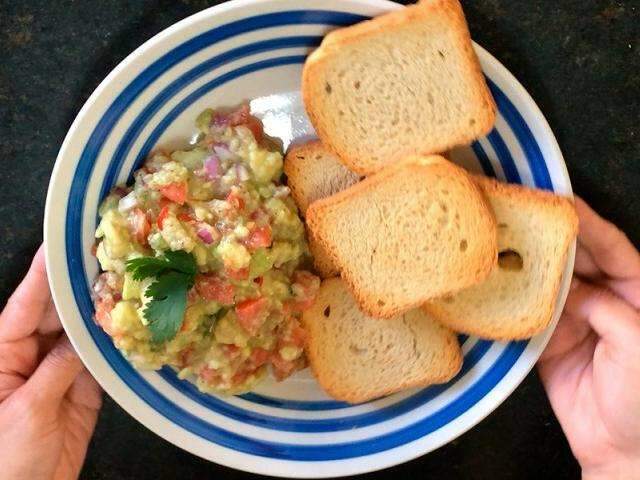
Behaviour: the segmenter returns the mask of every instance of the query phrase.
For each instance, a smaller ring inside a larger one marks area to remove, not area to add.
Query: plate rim
[[[366,460],[376,454],[344,460],[308,461],[284,460],[264,458],[264,462],[284,463],[291,467],[275,472],[261,467],[262,462],[227,462],[224,453],[227,448],[220,445],[211,445],[211,450],[222,449],[222,455],[204,455],[189,444],[176,442],[155,417],[160,414],[145,404],[144,408],[153,410],[143,414],[121,395],[112,393],[115,389],[107,375],[115,373],[109,368],[104,377],[100,371],[101,366],[89,359],[91,352],[80,347],[79,335],[89,336],[88,332],[76,332],[68,335],[83,362],[101,385],[117,403],[140,423],[164,439],[193,454],[222,465],[254,473],[303,478],[320,478],[337,475],[348,475],[378,470],[411,460],[427,453],[424,449],[406,447],[421,440],[419,439],[382,452],[389,457],[387,462],[376,460],[375,465],[368,465]],[[80,110],[64,139],[55,163],[47,193],[44,221],[44,234],[47,268],[52,296],[58,312],[67,311],[66,315],[59,314],[66,331],[78,330],[63,318],[70,315],[63,303],[64,295],[73,298],[69,291],[63,292],[70,280],[66,271],[60,272],[55,267],[54,258],[57,252],[51,251],[52,241],[58,230],[54,225],[51,212],[57,207],[53,203],[55,186],[64,179],[63,165],[73,142],[77,142],[77,134],[82,124],[86,121],[95,105],[116,77],[147,52],[184,27],[204,19],[232,10],[259,3],[263,0],[233,0],[223,4],[211,7],[177,22],[148,40],[130,54],[112,70],[98,86]],[[500,72],[499,76],[517,91],[517,100],[525,103],[537,126],[541,128],[554,156],[560,163],[554,167],[560,169],[570,193],[571,185],[566,165],[556,138],[544,116],[533,99],[511,72],[486,50],[475,43],[478,54]],[[452,435],[444,435],[429,452],[434,450],[465,433],[494,411],[521,383],[535,365],[537,358],[526,368],[521,367],[514,379],[505,380],[514,370],[509,371],[491,391],[459,419],[476,412],[483,401],[491,398],[490,407],[483,407],[481,414],[476,414]],[[352,0],[344,5],[356,3],[383,10],[402,8],[402,6],[385,0]],[[314,464],[331,464],[338,465],[355,462],[361,464],[355,468],[329,469],[323,472],[309,472]],[[557,304],[564,304],[568,290],[568,281],[564,277],[557,299]],[[575,242],[567,256],[565,275],[573,269]],[[539,348],[540,353],[548,341],[558,320],[554,317],[553,326],[548,328]],[[298,2],[300,10],[308,9],[305,2]],[[389,455],[389,452],[404,450],[403,455]],[[286,0],[271,0],[277,4],[285,4]],[[132,391],[138,402],[145,402]],[[89,338],[93,351],[98,349]],[[241,453],[255,459],[255,455]],[[97,351],[101,361],[105,360]],[[111,100],[114,94],[107,94]],[[163,419],[173,425],[168,419]]]

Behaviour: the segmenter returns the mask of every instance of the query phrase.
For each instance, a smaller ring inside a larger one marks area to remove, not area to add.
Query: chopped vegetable
[[[184,204],[187,198],[187,183],[171,183],[160,188],[161,194],[171,201],[176,203],[180,205]]]

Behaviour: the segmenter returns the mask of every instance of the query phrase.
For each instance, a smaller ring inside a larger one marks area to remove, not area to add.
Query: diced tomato
[[[250,219],[258,223],[264,223],[268,222],[269,218],[269,214],[264,211],[263,209],[259,208],[255,210],[249,215]]]
[[[222,344],[221,347],[226,357],[232,359],[238,356],[240,352],[240,347],[237,346],[233,344]]]
[[[260,143],[263,139],[263,126],[261,121],[255,117],[249,115],[249,117],[244,125],[249,129],[255,138],[256,142]]]
[[[232,385],[240,385],[244,383],[249,376],[249,375],[253,373],[252,371],[240,371],[235,374],[234,375],[231,380]]]
[[[250,112],[250,108],[247,102],[245,102],[239,107],[235,110],[229,113],[227,117],[228,122],[230,126],[236,126],[241,125],[246,123],[251,116]]]
[[[297,364],[295,361],[288,361],[282,358],[278,352],[274,352],[270,358],[271,363],[273,367],[273,372],[276,380],[280,381],[286,378],[292,374],[296,370]]]
[[[232,304],[234,300],[234,287],[226,281],[215,275],[198,275],[196,278],[195,287],[200,295],[207,300],[215,301],[227,305]]]
[[[161,209],[157,218],[157,225],[160,230],[161,228],[162,230],[164,221],[168,216],[170,212],[170,210],[168,206],[163,206]]]
[[[270,351],[260,348],[254,348],[249,358],[252,366],[256,369],[265,364],[268,360],[270,355]]]
[[[250,231],[249,234],[244,243],[250,249],[254,250],[263,247],[269,247],[272,242],[272,234],[271,227],[268,225],[261,227],[257,227]]]
[[[95,320],[98,325],[108,334],[113,337],[116,332],[112,328],[110,312],[114,309],[115,303],[111,297],[105,297],[96,304],[95,316]]]
[[[180,367],[184,367],[190,364],[191,362],[191,358],[193,354],[194,349],[191,345],[186,348],[180,352]]]
[[[254,335],[257,333],[264,322],[268,314],[268,308],[269,302],[267,298],[261,297],[261,298],[245,300],[236,305],[235,310],[238,320],[238,322],[249,334]]]
[[[199,373],[199,375],[206,383],[213,384],[217,382],[221,379],[221,375],[215,370],[208,367],[204,367]]]
[[[180,327],[180,331],[183,332],[185,332],[189,330],[190,326],[189,322],[185,321],[187,320],[187,317],[185,316],[182,323]]]
[[[190,215],[186,213],[179,213],[177,216],[177,217],[180,221],[189,223],[191,222],[195,222],[195,219]]]
[[[307,271],[300,270],[293,273],[294,291],[301,290],[296,296],[289,308],[293,311],[303,312],[312,306],[315,301],[319,287],[320,282],[318,277]]]
[[[147,245],[147,238],[151,230],[151,226],[149,222],[145,213],[139,208],[134,208],[129,218],[132,229],[133,230],[133,234],[137,242],[142,245]]]
[[[160,192],[163,196],[172,201],[180,205],[184,204],[187,198],[187,184],[183,182],[175,182],[166,185],[160,188]]]
[[[292,326],[289,338],[292,344],[297,347],[303,347],[305,344],[307,336],[306,330],[299,325],[297,321]]]
[[[240,210],[244,209],[245,205],[244,199],[240,196],[238,192],[232,190],[228,195],[226,199],[226,200],[232,208],[236,210]]]
[[[245,280],[249,278],[249,269],[247,266],[246,268],[238,269],[225,269],[225,274],[230,278],[234,280]]]

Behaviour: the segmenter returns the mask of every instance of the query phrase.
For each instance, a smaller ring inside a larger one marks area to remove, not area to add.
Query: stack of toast
[[[544,330],[550,322],[568,250],[577,232],[577,217],[571,200],[553,194],[470,174],[438,154],[453,147],[468,144],[492,129],[497,111],[475,55],[464,15],[457,0],[423,0],[419,4],[328,34],[321,45],[308,59],[303,70],[303,100],[320,140],[292,147],[285,158],[285,170],[292,193],[305,219],[315,267],[324,280],[316,303],[302,318],[309,335],[307,355],[321,386],[333,397],[350,402],[361,402],[410,387],[446,382],[457,374],[463,362],[455,332],[498,340],[526,339]]]

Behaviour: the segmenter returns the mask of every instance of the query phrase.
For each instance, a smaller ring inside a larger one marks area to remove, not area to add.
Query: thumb
[[[25,385],[36,399],[46,402],[56,402],[61,400],[69,389],[79,374],[83,369],[83,365],[66,335],[63,334],[53,348],[46,356]]]

